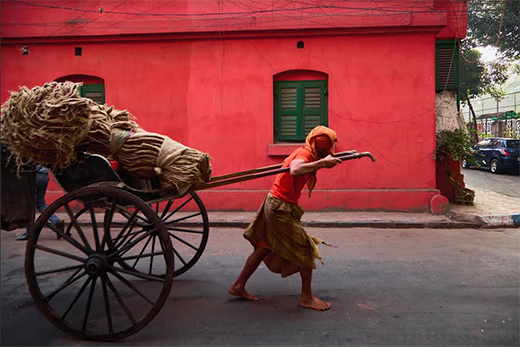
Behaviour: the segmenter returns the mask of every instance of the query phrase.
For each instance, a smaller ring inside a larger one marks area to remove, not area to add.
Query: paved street
[[[464,182],[468,185],[488,190],[516,198],[520,197],[520,175],[511,173],[503,174],[492,174],[489,170],[472,168],[473,169],[462,169],[461,173],[464,175]]]
[[[316,295],[332,303],[332,309],[326,313],[297,308],[299,276],[282,279],[262,267],[252,278],[248,289],[262,298],[259,302],[246,302],[227,295],[227,288],[238,274],[251,248],[242,237],[242,230],[230,228],[222,229],[212,228],[207,248],[199,262],[186,273],[175,279],[168,300],[157,317],[143,330],[122,341],[120,345],[145,346],[347,346],[519,346],[519,279],[520,229],[479,230],[461,229],[454,230],[353,228],[349,229],[308,229],[311,233],[338,247],[320,247],[326,266],[319,265],[314,277],[314,290]],[[1,232],[2,312],[1,346],[86,346],[103,344],[78,340],[67,335],[50,324],[35,307],[28,292],[23,271],[24,242],[14,241],[17,231]]]

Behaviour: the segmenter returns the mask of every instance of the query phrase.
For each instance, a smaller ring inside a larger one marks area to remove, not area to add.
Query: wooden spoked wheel
[[[56,201],[38,218],[31,232],[27,245],[25,264],[26,278],[30,292],[38,308],[52,324],[71,335],[84,339],[100,341],[112,341],[130,336],[146,326],[158,313],[167,299],[172,285],[174,266],[174,253],[169,235],[163,222],[147,203],[132,194],[116,188],[99,188],[80,189],[67,194]],[[65,233],[51,226],[52,230],[62,237],[58,240],[47,233],[42,233],[42,229],[49,227],[48,218],[58,210],[67,213],[61,219],[65,221]]]
[[[171,240],[174,249],[175,261],[174,277],[181,275],[194,266],[201,256],[207,244],[209,233],[209,222],[206,209],[201,199],[194,191],[182,197],[174,200],[168,201],[161,206],[158,202],[151,205],[164,223]]]

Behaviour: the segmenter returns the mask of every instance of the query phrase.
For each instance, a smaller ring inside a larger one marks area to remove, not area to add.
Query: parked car
[[[488,138],[479,142],[473,147],[472,151],[475,157],[476,164],[470,163],[466,160],[462,160],[462,168],[468,168],[474,165],[487,168],[493,173],[498,173],[508,171],[518,172],[520,169],[520,161],[519,154],[520,140],[518,139],[504,138]]]

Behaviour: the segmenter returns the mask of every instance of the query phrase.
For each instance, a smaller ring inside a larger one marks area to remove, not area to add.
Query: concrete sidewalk
[[[481,227],[520,227],[520,197],[514,197],[467,185],[466,187],[475,191],[474,205],[464,205],[450,204],[448,216],[455,220],[460,221],[480,224]]]
[[[474,187],[467,187],[475,191],[474,205],[461,205],[450,203],[448,213],[444,215],[434,215],[428,212],[420,213],[366,211],[333,212],[321,211],[311,211],[305,212],[302,218],[302,223],[308,227],[331,227],[352,228],[356,227],[385,228],[430,228],[435,229],[458,228],[482,228],[486,229],[501,228],[520,228],[520,198],[513,197]],[[208,212],[210,227],[234,227],[243,228],[247,227],[256,212],[249,212],[229,211],[225,212],[215,211]],[[66,215],[63,211],[57,214],[60,219]],[[178,212],[180,217],[187,212]],[[101,216],[98,221],[102,220]]]
[[[450,203],[447,215],[433,215],[428,213],[378,212],[364,212],[360,211],[346,212],[305,212],[302,219],[304,225],[310,227],[366,227],[389,228],[520,228],[520,199],[474,187],[467,187],[475,191],[474,205],[461,205]],[[246,227],[254,216],[254,212],[208,212],[210,225],[216,227]]]

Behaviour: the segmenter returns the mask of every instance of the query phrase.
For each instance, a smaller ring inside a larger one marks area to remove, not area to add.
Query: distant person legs
[[[42,214],[48,207],[45,199],[46,191],[48,186],[49,178],[48,174],[36,173],[36,179],[35,206],[38,211]],[[52,224],[56,226],[58,225],[59,219],[54,213],[49,219]]]
[[[47,188],[49,180],[49,177],[47,173],[42,173],[36,172],[35,193],[35,206],[36,210],[42,213],[48,208],[45,198]],[[49,220],[52,225],[56,227],[63,232],[64,228],[64,222],[59,220],[59,218],[53,213],[49,219]],[[29,225],[31,226],[27,226],[26,231],[23,235],[17,237],[17,240],[27,240],[30,232],[33,225]]]

